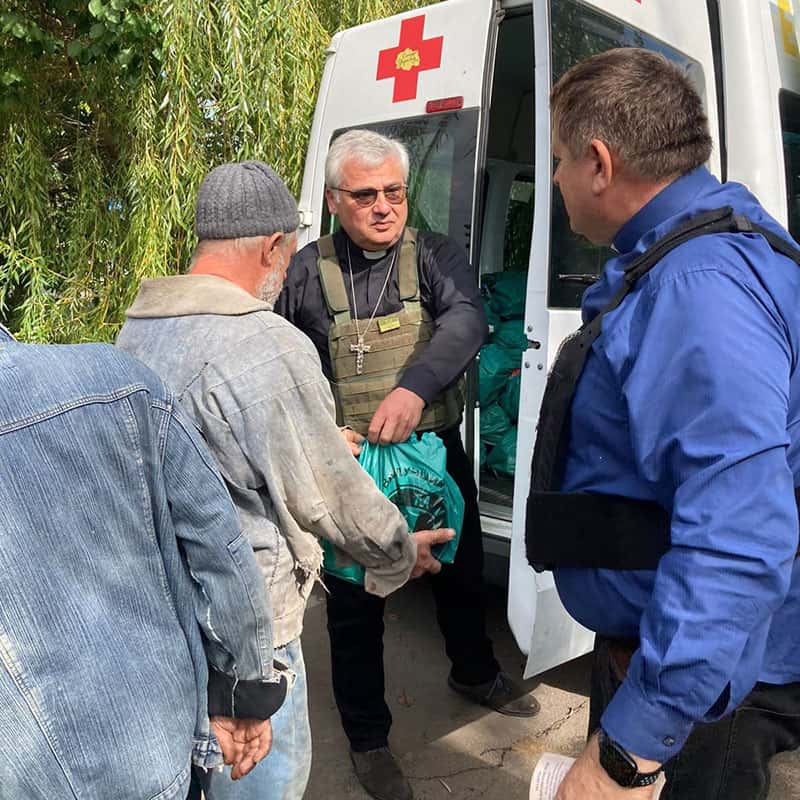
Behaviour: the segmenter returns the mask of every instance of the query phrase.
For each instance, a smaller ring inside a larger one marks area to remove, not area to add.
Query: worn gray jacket
[[[183,405],[208,441],[239,512],[272,597],[274,644],[277,648],[300,636],[306,600],[321,566],[321,549],[316,537],[325,537],[366,567],[366,590],[382,597],[406,582],[416,559],[416,547],[402,515],[382,494],[352,456],[335,423],[334,403],[313,345],[306,336],[236,284],[214,275],[183,275],[144,281],[118,338],[117,345],[138,357],[171,384]]]

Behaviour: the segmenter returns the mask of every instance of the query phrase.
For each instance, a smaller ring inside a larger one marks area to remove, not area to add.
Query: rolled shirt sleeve
[[[694,724],[717,720],[738,706],[759,679],[771,618],[788,593],[798,542],[798,520],[793,477],[787,461],[787,420],[789,384],[793,361],[782,320],[764,292],[733,275],[705,266],[663,279],[660,285],[644,289],[629,329],[619,330],[605,346],[627,406],[637,468],[666,508],[672,508],[671,550],[660,560],[654,588],[640,622],[640,648],[634,655],[626,679],[602,717],[602,726],[613,739],[638,756],[663,762],[680,752]],[[639,351],[631,358],[630,340],[641,337]]]

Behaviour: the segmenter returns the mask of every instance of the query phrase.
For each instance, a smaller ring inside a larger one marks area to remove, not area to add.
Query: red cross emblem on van
[[[425,15],[420,15],[402,21],[398,46],[384,50],[379,52],[377,80],[394,79],[393,103],[416,99],[418,92],[418,80],[420,72],[440,68],[444,36],[427,39],[423,38]]]

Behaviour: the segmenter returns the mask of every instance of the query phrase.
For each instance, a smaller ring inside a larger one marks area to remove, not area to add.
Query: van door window
[[[552,26],[552,63],[554,83],[574,64],[592,55],[613,48],[629,46],[647,48],[661,53],[685,69],[703,98],[705,94],[703,73],[700,64],[629,24],[607,16],[574,0],[563,0],[551,4]],[[560,193],[556,189],[553,193],[548,304],[552,308],[579,308],[584,289],[598,278],[606,261],[612,254],[609,248],[593,246],[585,239],[572,232]]]
[[[800,241],[800,96],[788,91],[782,90],[779,99],[783,139],[786,182],[788,231],[796,241]]]
[[[478,113],[475,108],[454,112],[442,113],[359,126],[401,141],[408,148],[410,164],[409,185],[409,225],[424,231],[432,231],[450,235],[468,250],[473,198],[475,149],[477,135]],[[323,211],[322,230],[332,232],[335,226],[325,207]],[[347,129],[334,132],[333,140]]]

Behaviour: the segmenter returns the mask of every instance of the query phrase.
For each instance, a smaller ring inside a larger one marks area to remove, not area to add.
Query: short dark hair
[[[706,162],[711,154],[712,140],[701,98],[684,72],[662,55],[641,48],[617,48],[595,55],[580,62],[563,75],[551,92],[551,106],[554,128],[560,140],[574,157],[582,156],[593,139],[604,141],[623,166],[642,177],[658,180],[687,173]]]

